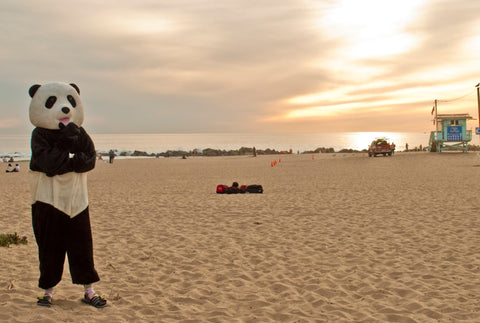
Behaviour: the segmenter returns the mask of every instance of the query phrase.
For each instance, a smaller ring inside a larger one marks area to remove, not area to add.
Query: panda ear
[[[34,84],[36,85],[32,85],[29,90],[29,94],[32,99],[33,97],[37,91],[41,86],[42,85]]]
[[[72,83],[69,84],[74,88],[75,88],[76,92],[79,94],[80,94],[80,92],[79,88],[76,84]]]

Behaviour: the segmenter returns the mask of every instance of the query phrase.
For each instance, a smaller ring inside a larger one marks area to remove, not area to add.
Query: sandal
[[[44,296],[40,297],[38,297],[37,305],[42,306],[50,307],[52,304],[52,297],[50,295],[46,294]]]
[[[88,298],[87,294],[85,294],[83,299],[81,300],[85,303],[91,305],[97,308],[102,308],[106,306],[107,302],[103,297],[96,294],[95,293],[91,299]]]

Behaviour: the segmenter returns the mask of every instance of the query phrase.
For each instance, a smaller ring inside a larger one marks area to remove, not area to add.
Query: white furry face
[[[83,106],[76,88],[69,84],[58,82],[41,85],[35,85],[30,88],[30,95],[32,98],[29,109],[29,115],[31,123],[37,127],[54,130],[59,129],[59,123],[67,124],[72,121],[79,127],[83,124],[84,116],[84,111]]]

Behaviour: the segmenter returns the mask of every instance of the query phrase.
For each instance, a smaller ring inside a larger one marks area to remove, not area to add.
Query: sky
[[[91,133],[203,133],[220,132],[243,133],[351,132],[372,131],[403,132],[425,132],[434,130],[431,112],[434,100],[438,100],[438,113],[468,113],[478,118],[476,86],[480,81],[480,1],[476,0],[254,0],[115,0],[0,0],[0,114],[0,134],[28,134],[33,128],[28,119],[29,89],[31,85],[58,81],[78,84],[85,109],[84,127]]]

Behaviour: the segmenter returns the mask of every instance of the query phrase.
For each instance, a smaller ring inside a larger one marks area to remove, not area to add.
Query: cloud
[[[432,102],[440,94],[453,96],[470,88],[473,94],[472,82],[478,74],[478,68],[472,68],[472,60],[464,60],[471,54],[458,52],[466,38],[472,43],[475,38],[471,35],[471,26],[478,26],[478,19],[468,11],[477,9],[478,5],[467,5],[462,9],[455,9],[449,4],[434,1],[417,5],[415,15],[409,15],[411,19],[399,25],[401,34],[410,35],[417,40],[411,45],[402,47],[404,52],[388,52],[389,42],[383,42],[382,35],[393,30],[390,25],[380,29],[371,18],[365,19],[354,7],[344,11],[338,5],[325,14],[327,18],[338,10],[347,15],[339,17],[335,23],[345,22],[346,26],[358,28],[346,34],[342,34],[341,29],[336,36],[346,38],[345,44],[337,46],[337,56],[331,59],[330,67],[340,75],[337,87],[332,90],[321,88],[316,91],[293,97],[286,102],[290,107],[288,112],[277,116],[277,121],[285,117],[285,122],[293,124],[292,118],[297,124],[301,118],[315,119],[317,123],[324,118],[335,116],[342,120],[350,115],[359,117],[365,112],[371,112],[383,106],[383,110],[401,118],[406,117],[402,110],[404,106],[415,106],[419,112],[428,101]],[[373,35],[373,42],[358,43],[352,40],[359,37],[369,40],[368,36],[369,30]],[[392,17],[378,8],[371,13],[386,18]],[[437,26],[437,21],[454,26],[433,31]],[[381,51],[381,55],[376,55],[377,46],[386,46],[388,51]],[[361,128],[365,131],[373,124],[365,121]],[[472,111],[468,104],[459,102],[462,108]],[[396,127],[391,121],[384,119],[381,123]],[[390,12],[402,17],[398,12],[399,7]],[[447,15],[450,10],[456,11],[452,16]],[[453,35],[461,35],[457,40]],[[371,30],[371,25],[378,29]],[[327,19],[326,25],[332,22]],[[463,23],[457,24],[458,19]],[[448,43],[449,38],[454,42]],[[438,56],[435,49],[439,49]],[[445,38],[444,33],[449,33]],[[347,54],[342,54],[343,49]]]
[[[480,23],[476,16],[480,5],[471,0],[449,1],[405,1],[394,3],[370,0],[363,2],[343,0],[327,1],[292,0],[242,1],[215,2],[208,0],[147,1],[85,1],[72,3],[56,0],[37,2],[4,0],[0,14],[0,22],[8,32],[0,34],[0,69],[5,88],[0,110],[8,118],[21,118],[26,115],[11,114],[11,106],[28,108],[26,91],[31,84],[58,81],[76,82],[82,90],[82,97],[87,109],[86,127],[90,117],[92,130],[98,132],[276,131],[281,123],[283,131],[316,130],[316,124],[333,125],[321,129],[354,129],[373,130],[379,123],[372,123],[367,117],[373,110],[389,122],[381,128],[397,127],[400,118],[407,118],[404,113],[405,106],[420,110],[425,103],[445,93],[454,96],[478,83],[479,63],[476,53]],[[311,98],[310,102],[298,103],[299,98]],[[418,129],[418,123],[414,122],[408,129]],[[296,113],[295,119],[284,117]]]

